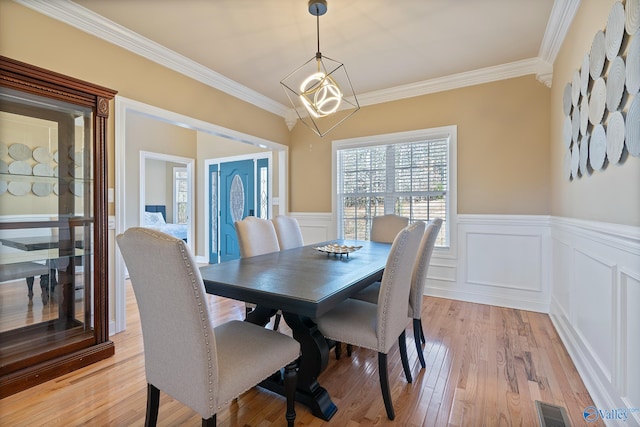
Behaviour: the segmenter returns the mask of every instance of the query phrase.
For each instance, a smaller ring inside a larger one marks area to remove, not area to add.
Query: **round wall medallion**
[[[8,152],[11,158],[15,160],[22,161],[30,159],[32,155],[31,150],[27,145],[19,143],[15,143],[8,147]]]
[[[606,84],[606,100],[607,110],[611,112],[616,111],[620,104],[625,88],[625,67],[624,60],[618,56],[610,63]]]
[[[625,29],[625,12],[622,3],[618,1],[619,2],[614,3],[612,7],[607,21],[605,37],[606,47],[606,56],[609,61],[612,61],[619,53],[623,38]]]
[[[599,30],[595,35],[592,44],[590,54],[590,75],[593,80],[595,80],[601,76],[603,70],[606,57],[605,50],[605,37],[603,31]]]
[[[586,176],[589,174],[588,165],[589,138],[588,134],[581,137],[580,148],[579,169],[582,176]]]
[[[22,196],[27,194],[31,189],[31,183],[27,182],[15,181],[11,181],[8,185],[8,190],[10,194],[17,196]]]
[[[590,139],[589,150],[590,165],[593,170],[599,170],[603,167],[606,155],[606,135],[604,127],[599,123],[594,129]]]
[[[629,154],[636,157],[640,157],[640,96],[635,96],[627,113],[626,118],[626,131],[625,136],[626,146]]]

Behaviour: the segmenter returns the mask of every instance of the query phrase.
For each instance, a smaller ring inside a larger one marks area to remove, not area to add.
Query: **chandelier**
[[[317,50],[316,55],[283,79],[281,83],[285,92],[299,119],[318,135],[322,137],[356,112],[360,108],[344,64],[322,55],[320,51],[319,30],[319,17],[327,12],[327,0],[308,0],[308,10],[311,15],[316,16],[317,26]]]

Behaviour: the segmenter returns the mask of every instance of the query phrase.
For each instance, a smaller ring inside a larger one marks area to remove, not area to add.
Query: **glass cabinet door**
[[[105,178],[106,174],[105,123],[105,103],[100,107],[98,103],[107,99],[77,91],[78,81],[69,80],[73,88],[59,85],[61,77],[52,73],[53,91],[41,71],[25,66],[26,73],[42,79],[34,84],[27,75],[25,90],[20,90],[20,85],[9,87],[0,79],[0,202],[0,390],[0,398],[113,354],[113,344],[108,340],[106,227]],[[5,58],[0,57],[0,65],[14,67],[14,62],[4,64]],[[13,84],[17,77],[10,75],[7,79]],[[9,72],[2,68],[1,79]]]

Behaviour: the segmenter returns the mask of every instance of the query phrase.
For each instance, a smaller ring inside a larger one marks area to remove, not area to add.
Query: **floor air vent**
[[[540,427],[572,427],[567,416],[565,408],[563,407],[542,402],[536,400],[535,402],[538,415]]]

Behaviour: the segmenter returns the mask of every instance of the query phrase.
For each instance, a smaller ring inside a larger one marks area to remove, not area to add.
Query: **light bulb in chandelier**
[[[318,72],[305,79],[300,87],[300,98],[307,111],[313,116],[317,118],[327,116],[336,112],[340,106],[342,100],[343,94],[336,82],[332,77],[322,72]]]

